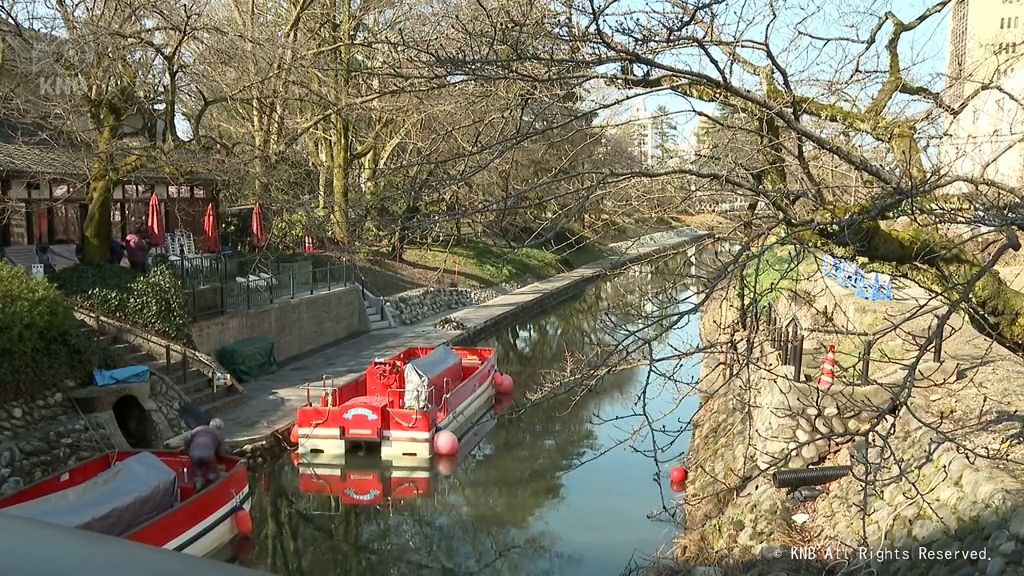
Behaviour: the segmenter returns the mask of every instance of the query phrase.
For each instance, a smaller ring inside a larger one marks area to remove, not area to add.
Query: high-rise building
[[[984,176],[1012,185],[1024,185],[1024,145],[1017,143],[1024,138],[1024,109],[1014,101],[1014,96],[1024,96],[1024,0],[953,0],[948,21],[947,76],[945,99],[951,106],[963,108],[950,118],[941,148],[940,168],[964,176]]]

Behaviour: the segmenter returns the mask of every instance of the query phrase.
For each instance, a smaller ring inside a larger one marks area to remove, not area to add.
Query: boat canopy
[[[404,369],[404,405],[405,409],[425,410],[429,408],[428,401],[428,391],[430,384],[430,379],[443,373],[453,365],[461,365],[461,358],[453,349],[446,345],[440,345],[428,354],[409,362]]]
[[[177,474],[152,453],[143,452],[123,460],[83,483],[23,503],[0,509],[0,513],[8,514],[63,526],[82,529],[113,536],[121,536],[173,507],[177,501],[176,484]]]

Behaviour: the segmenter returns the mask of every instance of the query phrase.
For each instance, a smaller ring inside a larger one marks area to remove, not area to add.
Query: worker
[[[226,443],[224,437],[224,422],[218,418],[213,418],[208,425],[198,426],[187,434],[184,441],[184,447],[190,457],[197,491],[217,480],[220,475],[220,468],[217,457],[227,456]]]

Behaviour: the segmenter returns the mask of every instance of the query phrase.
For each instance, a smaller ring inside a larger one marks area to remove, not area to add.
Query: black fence
[[[861,341],[859,375],[859,384],[866,385],[870,383],[871,361],[872,351],[877,341],[896,330],[903,323],[923,316],[934,315],[936,319],[927,332],[932,341],[932,360],[937,363],[941,362],[945,323],[941,321],[938,313],[945,308],[941,305],[935,305],[923,308],[902,319],[898,322],[871,332],[855,331],[824,327],[804,328],[795,315],[784,325],[776,308],[769,302],[758,308],[752,308],[748,313],[755,331],[762,335],[773,349],[780,352],[784,366],[792,368],[792,380],[803,381],[802,366],[805,334],[814,334],[858,337]]]
[[[310,261],[291,263],[280,263],[275,273],[254,270],[244,275],[230,274],[226,264],[185,264],[182,274],[185,279],[185,295],[193,320],[217,316],[233,310],[249,310],[271,305],[275,303],[358,284],[361,278],[355,266],[345,260],[314,267]],[[200,279],[206,279],[206,282],[194,282]]]

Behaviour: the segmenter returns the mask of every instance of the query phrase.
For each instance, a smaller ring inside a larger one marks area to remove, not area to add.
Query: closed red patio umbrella
[[[149,202],[147,214],[147,225],[149,233],[149,244],[154,247],[163,245],[165,241],[165,229],[159,200],[155,192],[151,197]]]
[[[264,228],[261,204],[256,203],[252,211],[251,228],[251,242],[256,247],[261,247],[266,243],[267,239]]]
[[[205,252],[212,253],[218,252],[220,248],[219,236],[219,232],[217,224],[216,214],[213,204],[209,203],[205,212],[203,220],[203,226],[204,236],[202,245]]]

